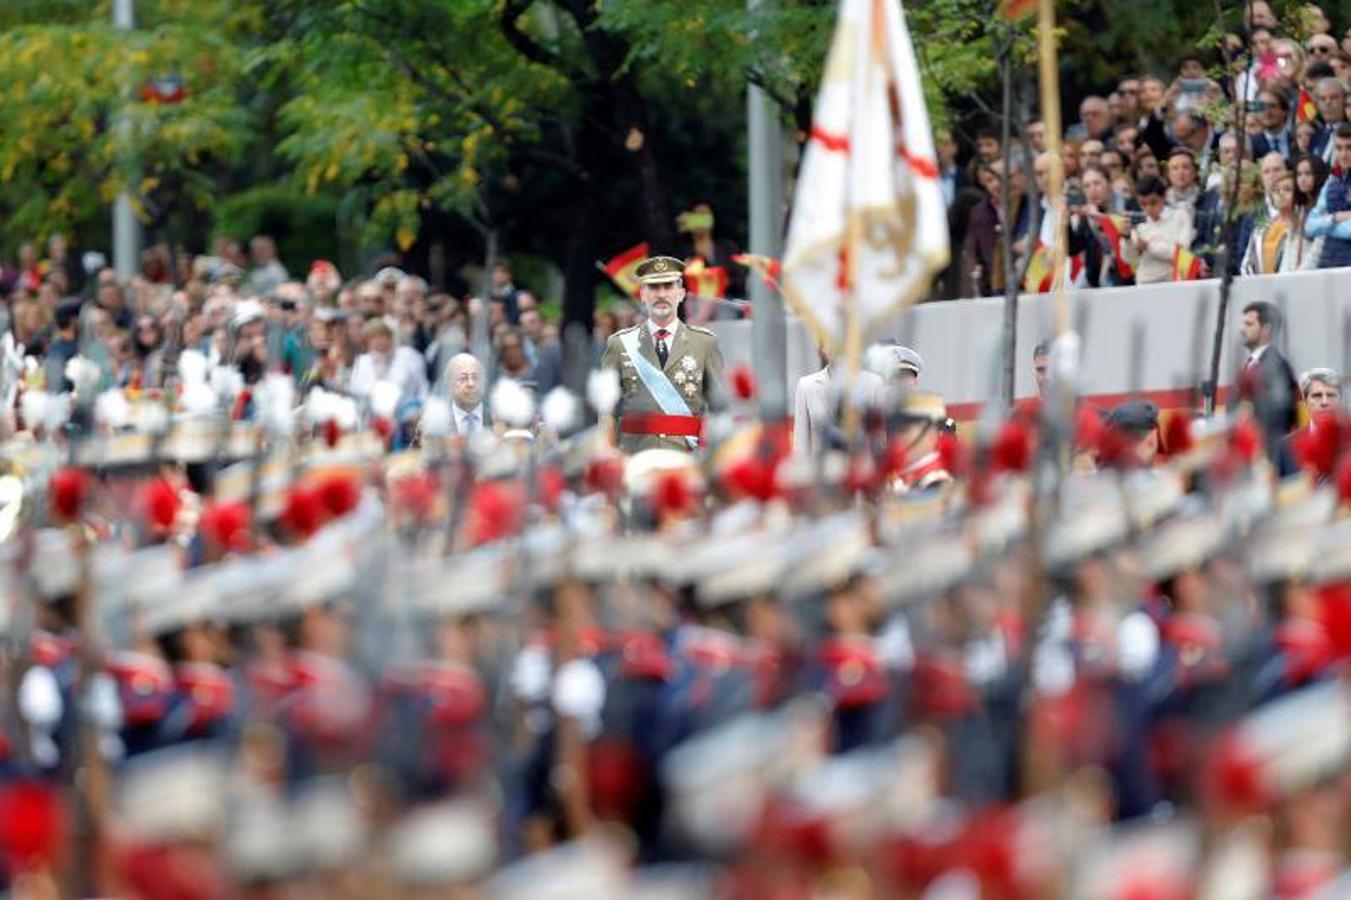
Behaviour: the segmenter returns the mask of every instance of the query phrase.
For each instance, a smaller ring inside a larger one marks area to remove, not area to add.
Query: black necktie
[[[666,342],[669,332],[665,329],[658,329],[655,334],[656,340],[656,354],[663,369],[667,363],[668,355],[668,348]]]

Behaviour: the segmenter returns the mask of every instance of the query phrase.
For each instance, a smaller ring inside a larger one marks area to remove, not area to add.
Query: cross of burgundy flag
[[[841,0],[838,20],[815,109],[813,125],[797,184],[783,265],[785,297],[826,346],[836,352],[844,345],[851,304],[861,330],[921,298],[949,258],[947,217],[926,107],[912,44],[898,0]]]

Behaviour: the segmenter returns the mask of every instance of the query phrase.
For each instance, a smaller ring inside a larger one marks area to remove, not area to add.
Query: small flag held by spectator
[[[1028,262],[1024,283],[1024,290],[1036,293],[1045,293],[1050,291],[1052,286],[1052,273],[1049,248],[1038,242]]]
[[[649,256],[649,244],[643,242],[610,259],[603,267],[604,271],[615,284],[631,296],[637,297],[639,292],[639,284],[636,274],[636,267]]]
[[[1135,273],[1134,268],[1126,259],[1123,250],[1122,236],[1129,230],[1129,219],[1125,216],[1109,214],[1099,214],[1094,217],[1109,243],[1114,267],[1118,276],[1123,284],[1134,278]]]
[[[701,257],[696,256],[688,262],[684,271],[684,277],[687,290],[696,296],[720,298],[725,297],[728,283],[728,276],[725,268],[718,266],[708,266]]]
[[[1298,103],[1296,109],[1296,123],[1310,122],[1316,120],[1318,115],[1318,108],[1312,96],[1305,90],[1301,88],[1298,95]]]
[[[1051,248],[1044,243],[1038,242],[1029,261],[1024,282],[1024,290],[1033,293],[1047,293],[1053,291],[1056,287],[1051,264]],[[1066,286],[1074,286],[1078,284],[1083,268],[1083,260],[1081,254],[1066,258],[1065,267]]]
[[[733,263],[744,266],[756,272],[775,290],[780,290],[779,281],[781,274],[781,264],[779,260],[759,254],[743,253],[733,255],[731,259]]]
[[[1195,254],[1178,245],[1174,252],[1171,281],[1196,280],[1201,278],[1201,260]]]

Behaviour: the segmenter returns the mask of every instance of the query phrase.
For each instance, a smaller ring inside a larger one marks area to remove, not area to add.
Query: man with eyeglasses
[[[1311,37],[1306,45],[1306,53],[1313,59],[1328,60],[1338,49],[1336,40],[1328,34],[1319,34]]]
[[[1253,158],[1259,159],[1273,151],[1287,157],[1291,156],[1293,137],[1289,121],[1290,99],[1283,90],[1263,88],[1257,95],[1257,100],[1251,104],[1250,111],[1262,126],[1262,131],[1254,136],[1251,143]]]

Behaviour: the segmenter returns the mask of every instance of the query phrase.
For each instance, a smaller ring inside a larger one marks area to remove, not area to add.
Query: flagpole
[[[1000,51],[1000,65],[1002,80],[1001,148],[1004,160],[1001,170],[1001,189],[1005,226],[1001,230],[1005,287],[1002,342],[1004,355],[1000,384],[1000,400],[1005,410],[1012,409],[1015,395],[1018,291],[1020,287],[1015,275],[1017,269],[1012,252],[1012,223],[1015,217],[1011,185],[1011,159],[1012,73],[1015,35],[1012,24],[1005,22],[1003,30],[1004,41]]]
[[[1064,274],[1066,254],[1066,226],[1062,150],[1062,124],[1057,55],[1054,38],[1055,20],[1055,0],[1039,0],[1039,68],[1042,115],[1047,138],[1047,151],[1050,156],[1046,196],[1048,205],[1056,214],[1051,261],[1055,311],[1055,329],[1057,336],[1069,329],[1069,311]]]
[[[1046,195],[1048,208],[1056,213],[1054,234],[1052,238],[1051,261],[1055,310],[1055,332],[1058,338],[1066,333],[1070,326],[1068,303],[1064,282],[1066,225],[1061,148],[1062,127],[1056,49],[1053,35],[1055,24],[1054,0],[1039,0],[1038,15],[1040,100],[1047,138],[1049,161]],[[1044,619],[1051,587],[1049,583],[1042,554],[1043,522],[1048,513],[1034,496],[1028,507],[1028,541],[1032,551],[1031,572],[1020,600],[1026,626],[1033,633]],[[1029,733],[1026,739],[1022,777],[1023,796],[1032,796],[1062,783],[1063,775],[1055,749],[1037,735]],[[1061,478],[1068,467],[1075,399],[1069,383],[1056,386],[1061,408],[1051,413],[1053,421],[1058,420],[1063,442],[1055,470]],[[1030,678],[1031,658],[1026,655],[1022,661],[1023,678]],[[1037,476],[1033,486],[1040,484],[1041,478]],[[1029,235],[1029,240],[1035,241],[1037,235]]]
[[[857,214],[851,211],[846,225],[844,262],[846,287],[844,292],[845,334],[844,346],[845,364],[845,387],[842,423],[846,440],[852,447],[859,435],[861,420],[860,412],[854,400],[854,389],[861,370],[862,348],[862,324],[859,306],[856,300],[855,277],[858,249],[862,236],[862,224]]]
[[[782,250],[783,222],[783,134],[776,107],[764,90],[755,84],[748,84],[747,109],[750,252],[772,258],[780,257]],[[780,421],[788,415],[785,312],[782,297],[761,276],[749,280],[747,297],[751,302],[753,355],[761,421]],[[767,0],[747,0],[747,9],[753,11]]]

